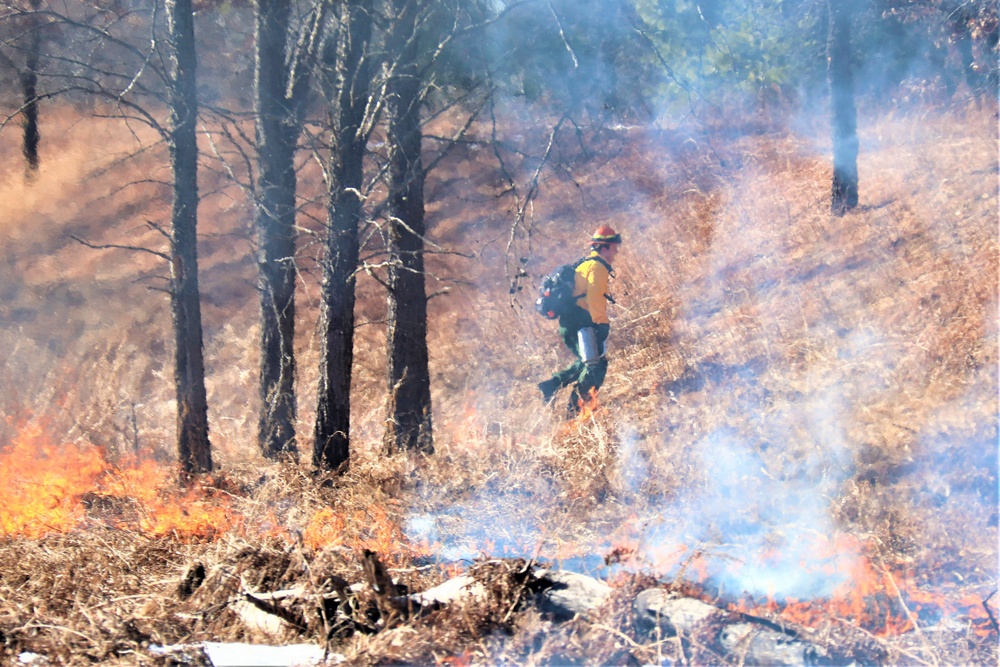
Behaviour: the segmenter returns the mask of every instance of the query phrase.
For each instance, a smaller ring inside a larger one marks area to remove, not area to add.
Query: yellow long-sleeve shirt
[[[607,313],[607,302],[605,298],[609,285],[610,273],[607,267],[599,260],[597,251],[592,251],[588,258],[576,268],[574,294],[582,295],[576,300],[576,304],[588,312],[595,324],[609,324],[609,319]]]

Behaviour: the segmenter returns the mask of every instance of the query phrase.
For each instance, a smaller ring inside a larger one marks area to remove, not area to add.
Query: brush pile
[[[313,554],[275,544],[229,544],[224,550],[193,546],[187,556],[201,559],[186,563],[168,541],[111,533],[46,539],[25,550],[4,544],[4,601],[0,607],[1,657],[11,664],[24,654],[40,656],[34,664],[208,664],[196,648],[199,642],[244,642],[276,645],[309,642],[328,649],[332,659],[349,664],[647,664],[653,660],[763,664],[871,664],[906,648],[843,628],[818,632],[726,610],[693,596],[695,591],[639,577],[621,577],[610,587],[587,577],[545,570],[523,560],[485,560],[471,564],[461,577],[430,588],[444,574],[441,567],[398,568],[391,576],[372,551],[355,556],[337,553]],[[966,649],[969,659],[987,655]],[[426,587],[424,596],[410,592]]]

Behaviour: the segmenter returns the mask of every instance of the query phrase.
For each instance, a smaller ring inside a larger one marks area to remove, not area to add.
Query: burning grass
[[[751,135],[711,149],[676,133],[621,131],[612,160],[576,168],[577,189],[550,184],[536,207],[535,239],[514,238],[525,271],[537,275],[574,254],[595,225],[611,224],[627,238],[618,260],[609,377],[596,400],[566,424],[564,404],[543,408],[534,384],[567,360],[551,328],[533,314],[527,292],[509,294],[502,249],[490,242],[504,221],[490,201],[466,201],[462,212],[430,206],[438,242],[480,250],[474,263],[445,254],[428,259],[435,277],[462,276],[449,295],[431,301],[431,343],[437,454],[430,458],[380,455],[383,332],[371,323],[358,328],[352,468],[343,478],[317,479],[300,467],[266,462],[252,449],[256,386],[251,271],[220,238],[245,238],[242,206],[208,202],[204,260],[212,438],[222,472],[184,491],[173,482],[166,308],[162,296],[144,289],[155,269],[54,239],[80,221],[46,204],[47,230],[35,239],[15,208],[3,230],[0,379],[10,388],[0,429],[0,660],[33,650],[59,663],[151,663],[148,646],[214,640],[327,640],[352,663],[523,664],[718,663],[731,660],[706,645],[641,634],[634,628],[630,599],[658,581],[729,609],[795,627],[832,654],[867,664],[996,664],[997,580],[997,266],[995,125],[990,115],[970,111],[916,120],[897,118],[865,123],[861,166],[863,206],[840,219],[828,215],[828,150],[795,136]],[[489,585],[487,602],[377,624],[377,599],[364,592],[350,613],[325,607],[334,582],[363,582],[365,550],[375,551],[403,587],[419,591],[467,569]],[[523,563],[536,560],[596,575],[613,583],[615,593],[600,614],[562,624],[523,604]],[[443,164],[433,188],[442,202],[466,182],[488,195],[491,183],[472,149]],[[292,591],[292,621],[273,634],[247,621],[246,596]],[[308,326],[300,328],[302,433],[309,433],[317,341]],[[139,228],[102,199],[88,204],[107,224],[105,239]],[[362,281],[359,315],[377,323],[383,308],[374,282]],[[315,321],[314,282],[303,273],[305,320]],[[98,256],[114,265],[91,281],[79,278]],[[58,245],[57,263],[34,257]]]

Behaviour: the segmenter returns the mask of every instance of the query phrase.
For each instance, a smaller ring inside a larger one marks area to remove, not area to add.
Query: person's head
[[[613,262],[615,257],[622,242],[621,235],[609,226],[604,225],[599,227],[594,233],[591,239],[591,248],[609,263]]]

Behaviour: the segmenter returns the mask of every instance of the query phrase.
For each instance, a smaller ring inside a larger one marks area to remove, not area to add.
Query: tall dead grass
[[[243,525],[261,529],[212,543],[187,544],[112,531],[3,543],[6,588],[0,629],[26,647],[39,636],[69,661],[88,652],[106,659],[147,642],[252,638],[230,614],[212,615],[178,603],[172,588],[192,559],[281,586],[324,572],[358,576],[357,549],[381,546],[419,587],[448,575],[446,569],[419,571],[414,564],[492,556],[537,558],[605,575],[603,555],[631,554],[633,568],[674,575],[695,552],[726,563],[740,539],[790,550],[811,531],[855,534],[884,563],[907,563],[926,585],[984,597],[997,586],[997,169],[995,123],[989,112],[971,112],[875,119],[862,123],[861,207],[839,219],[828,214],[829,167],[825,142],[789,135],[749,135],[722,145],[674,131],[621,130],[614,160],[577,166],[574,186],[550,180],[534,209],[534,237],[515,234],[515,262],[535,277],[578,254],[595,226],[610,223],[626,237],[616,268],[609,376],[593,413],[567,426],[561,407],[543,407],[534,384],[569,360],[550,325],[533,314],[531,287],[511,295],[502,235],[508,216],[492,196],[501,189],[472,150],[445,162],[432,184],[431,237],[475,257],[434,256],[428,266],[450,292],[431,301],[430,341],[437,452],[433,457],[382,456],[379,445],[383,421],[384,309],[376,283],[362,278],[354,394],[352,470],[321,485],[303,469],[266,462],[256,453],[256,313],[246,204],[232,191],[202,205],[206,348],[213,444]],[[122,167],[102,163],[100,178],[84,167],[96,132],[104,145],[128,147],[119,135],[68,123],[57,154],[30,188],[9,174],[0,193],[12,203],[4,223],[0,326],[3,438],[11,439],[17,420],[42,417],[68,439],[170,460],[174,414],[166,297],[151,290],[158,268],[135,254],[92,250],[66,240],[69,231],[102,242],[152,242],[143,219],[162,219],[167,200],[130,188],[124,202],[106,191],[132,177]],[[470,643],[469,660],[486,664],[502,654],[554,661],[582,638],[622,643],[614,634],[581,625],[542,640],[543,619],[521,619],[519,640]],[[299,428],[307,451],[315,389],[315,277],[303,272]],[[995,646],[961,650],[954,644],[933,654],[906,647],[927,662],[995,657]],[[393,654],[392,639],[358,640],[358,663]],[[68,564],[76,577],[59,579]]]

